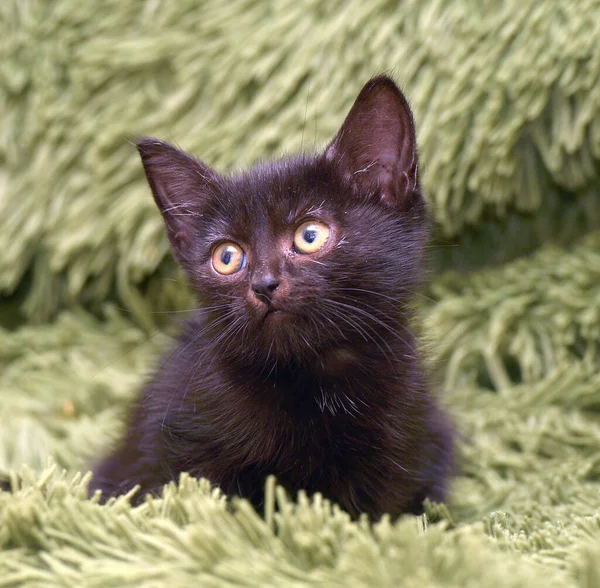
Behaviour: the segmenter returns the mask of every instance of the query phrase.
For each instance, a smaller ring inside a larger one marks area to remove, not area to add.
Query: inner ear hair
[[[404,207],[411,201],[414,194],[419,192],[417,143],[413,116],[406,99],[392,79],[386,76],[378,76],[369,81],[362,89],[336,136],[326,150],[325,154],[327,161],[336,166],[343,176],[354,183],[360,190],[379,194],[382,202],[390,206]]]

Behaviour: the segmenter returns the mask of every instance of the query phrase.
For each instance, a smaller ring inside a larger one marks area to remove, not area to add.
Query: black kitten
[[[409,324],[411,294],[421,278],[422,251],[427,234],[427,215],[418,180],[416,138],[411,110],[401,92],[388,77],[377,77],[365,85],[335,139],[322,154],[283,159],[232,177],[222,177],[203,163],[161,141],[145,138],[137,143],[152,192],[165,221],[173,252],[187,273],[201,307],[185,327],[176,350],[167,357],[129,415],[126,438],[96,470],[92,488],[102,489],[104,499],[141,485],[139,496],[156,491],[183,472],[208,479],[228,494],[242,495],[260,506],[265,476],[272,474],[290,491],[320,492],[356,517],[362,511],[375,520],[385,513],[421,512],[423,499],[442,500],[451,464],[452,436],[448,422],[428,390]]]

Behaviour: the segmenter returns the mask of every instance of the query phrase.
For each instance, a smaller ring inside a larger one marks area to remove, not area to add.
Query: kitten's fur
[[[290,491],[321,492],[355,517],[363,511],[375,520],[385,513],[421,512],[423,499],[443,500],[452,457],[452,430],[428,388],[409,325],[411,294],[421,278],[422,251],[427,234],[427,215],[418,180],[416,140],[412,114],[401,92],[389,78],[381,76],[366,83],[335,139],[322,154],[281,159],[232,177],[222,177],[205,164],[161,141],[145,138],[137,144],[156,203],[163,214],[173,252],[185,270],[202,308],[186,325],[175,352],[169,353],[130,413],[125,438],[96,470],[92,488],[101,488],[104,498],[141,486],[140,498],[185,472],[208,479],[226,493],[244,496],[260,505],[265,477],[272,473]],[[318,220],[332,227],[326,247],[313,254],[299,254],[292,245],[294,229],[305,220]],[[246,250],[247,266],[234,275],[220,276],[211,265],[211,253],[221,241],[234,241]],[[268,297],[253,293],[253,284],[280,284]]]

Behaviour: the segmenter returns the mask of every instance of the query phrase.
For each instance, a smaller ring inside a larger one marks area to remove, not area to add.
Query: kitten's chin
[[[302,363],[309,365],[318,354],[318,347],[316,335],[311,327],[310,321],[304,315],[281,309],[270,309],[255,323],[256,327],[254,339],[254,347],[263,362],[268,358],[288,364]]]

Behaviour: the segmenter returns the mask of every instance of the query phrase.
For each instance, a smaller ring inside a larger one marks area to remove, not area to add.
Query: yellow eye
[[[316,221],[309,221],[300,225],[296,230],[294,236],[294,245],[297,251],[301,253],[308,254],[315,253],[324,247],[328,240],[330,235],[330,229],[326,224]]]
[[[226,242],[217,246],[214,250],[212,256],[212,265],[216,272],[223,275],[230,275],[239,271],[246,265],[246,255],[242,248],[233,242]]]

